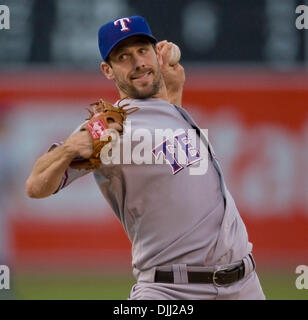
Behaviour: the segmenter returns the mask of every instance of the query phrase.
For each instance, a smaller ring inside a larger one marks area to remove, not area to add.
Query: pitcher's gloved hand
[[[82,169],[91,170],[96,169],[101,166],[100,153],[102,148],[111,141],[111,135],[106,139],[102,139],[100,138],[106,134],[106,129],[115,129],[120,133],[118,134],[123,134],[123,124],[126,119],[127,115],[139,109],[137,108],[123,109],[129,104],[124,104],[123,106],[119,106],[115,107],[110,103],[101,99],[89,105],[93,108],[88,110],[90,114],[87,122],[79,131],[88,131],[92,139],[93,145],[93,152],[89,158],[78,157],[74,158],[70,165],[71,168],[78,169]],[[119,101],[120,103],[123,99]]]

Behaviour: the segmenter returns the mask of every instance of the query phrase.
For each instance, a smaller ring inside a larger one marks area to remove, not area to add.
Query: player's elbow
[[[33,183],[30,178],[28,180],[27,178],[26,185],[26,193],[28,197],[33,198],[37,198],[36,195],[34,188]]]
[[[26,182],[26,193],[28,196],[29,197],[34,199],[38,199],[46,197],[46,195],[43,195],[41,191],[31,177],[29,177]]]

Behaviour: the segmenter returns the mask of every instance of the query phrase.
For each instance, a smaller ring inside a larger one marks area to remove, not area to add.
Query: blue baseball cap
[[[127,38],[137,35],[141,35],[146,37],[155,44],[157,41],[153,35],[148,24],[144,18],[140,16],[132,16],[130,17],[125,17],[117,19],[101,26],[98,33],[98,43],[100,52],[103,59],[105,62],[112,50],[118,43]]]

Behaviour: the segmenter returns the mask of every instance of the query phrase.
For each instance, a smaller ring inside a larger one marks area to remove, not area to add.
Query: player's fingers
[[[168,65],[169,67],[169,57],[171,53],[172,45],[172,43],[167,43],[162,49],[161,51],[162,55],[163,63],[164,65]]]
[[[176,74],[178,79],[183,79],[181,80],[185,82],[185,78],[186,78],[185,74],[185,70],[183,66],[180,64],[178,63],[173,66],[173,69]]]
[[[167,45],[167,40],[165,40],[157,42],[156,47],[156,48],[159,52],[166,43]]]
[[[161,66],[164,65],[164,66],[169,65],[169,57],[171,52],[172,44],[172,43],[167,42],[169,43],[164,44],[160,50],[159,53],[161,57]]]
[[[177,63],[176,64],[172,66],[174,70],[178,71],[182,70],[180,71],[184,70],[184,68],[179,62]]]

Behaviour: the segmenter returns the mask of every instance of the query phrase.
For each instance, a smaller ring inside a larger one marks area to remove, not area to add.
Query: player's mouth
[[[149,80],[151,76],[152,72],[153,71],[146,71],[148,72],[139,73],[141,74],[136,74],[130,77],[131,80],[135,82],[143,82]]]

